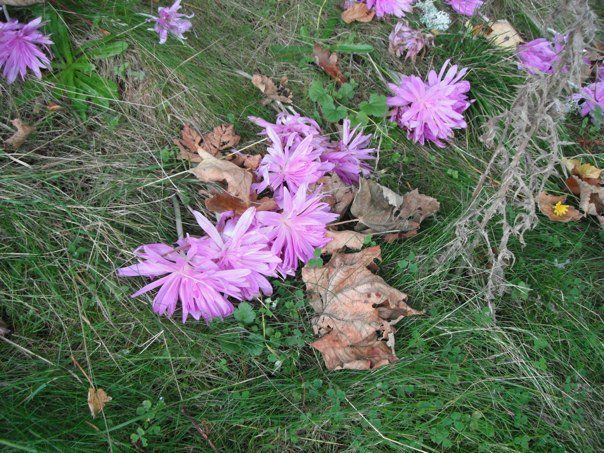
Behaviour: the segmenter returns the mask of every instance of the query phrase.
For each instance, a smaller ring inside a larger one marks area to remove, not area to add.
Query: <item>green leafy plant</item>
[[[64,21],[63,17],[52,8],[47,8],[44,12],[45,18],[48,22],[47,26],[54,42],[52,49],[54,55],[53,66],[53,71],[50,78],[54,85],[54,95],[58,97],[65,97],[69,99],[75,111],[84,119],[91,105],[103,108],[109,108],[111,102],[118,98],[118,87],[116,83],[99,74],[95,62],[108,59],[122,54],[128,47],[128,42],[121,40],[115,40],[112,36],[89,41],[75,50],[71,41],[68,28]]]
[[[130,439],[133,444],[145,447],[149,446],[149,438],[161,434],[161,428],[158,421],[160,415],[165,406],[163,399],[161,399],[154,405],[151,401],[147,400],[143,401],[136,411],[137,415],[143,419],[143,423],[137,427],[135,432],[130,435]]]

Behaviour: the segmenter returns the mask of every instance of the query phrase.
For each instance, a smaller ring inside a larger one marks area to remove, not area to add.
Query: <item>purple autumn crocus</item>
[[[160,39],[158,43],[164,44],[167,40],[169,34],[170,34],[180,39],[185,39],[183,34],[191,29],[192,25],[189,19],[195,15],[187,15],[177,12],[181,7],[181,0],[175,0],[174,4],[169,7],[158,7],[158,17],[151,16],[149,20],[155,22],[155,26],[152,30],[158,33]]]
[[[580,108],[580,113],[582,117],[589,116],[594,124],[601,119],[604,112],[604,81],[592,83],[582,88],[580,92],[574,95],[573,98],[578,104]]]
[[[338,214],[329,212],[329,205],[321,201],[322,194],[307,194],[307,187],[303,184],[295,193],[291,193],[287,188],[283,189],[282,197],[279,204],[282,211],[278,213],[265,211],[256,214],[259,223],[267,227],[269,238],[272,242],[271,250],[281,258],[282,262],[277,269],[282,275],[293,275],[297,269],[300,261],[305,264],[313,257],[315,249],[325,246],[330,240],[326,235],[326,225],[337,218]]]
[[[326,148],[320,158],[324,161],[333,164],[333,172],[337,174],[344,183],[349,184],[358,184],[360,175],[368,176],[370,172],[371,167],[367,161],[374,159],[373,153],[375,149],[369,147],[372,136],[371,134],[364,135],[358,126],[351,130],[351,123],[349,119],[345,119],[340,134],[340,140],[332,143],[330,147]]]
[[[321,162],[320,157],[323,149],[316,146],[315,135],[309,135],[299,142],[299,133],[293,132],[283,141],[272,126],[267,126],[266,131],[271,143],[257,170],[258,176],[262,178],[261,182],[254,185],[254,189],[260,192],[270,186],[279,197],[284,186],[288,187],[291,191],[296,192],[301,185],[314,183],[328,171],[332,169],[333,165],[327,162]]]
[[[276,123],[271,123],[261,118],[252,116],[248,117],[250,121],[264,129],[259,135],[267,135],[267,129],[270,127],[281,139],[282,143],[285,143],[293,133],[297,134],[293,142],[298,143],[308,136],[313,135],[316,140],[323,141],[321,129],[317,122],[311,118],[303,116],[297,113],[292,114],[284,112],[278,113]]]
[[[41,32],[39,29],[43,24],[40,16],[26,24],[19,23],[17,20],[11,20],[5,23],[0,23],[0,68],[4,76],[9,84],[13,83],[19,75],[24,80],[28,69],[38,78],[42,78],[41,69],[46,69],[50,68],[50,60],[44,51],[48,52],[48,46],[53,44],[49,37]]]
[[[446,0],[446,3],[450,5],[453,10],[459,14],[469,16],[473,16],[479,8],[483,5],[484,1],[482,0]]]
[[[396,24],[389,37],[389,52],[395,56],[400,57],[405,53],[405,59],[409,58],[415,63],[416,56],[428,45],[433,45],[434,41],[434,38],[432,34],[422,32],[409,27],[406,21],[401,21]]]
[[[382,18],[387,15],[393,15],[397,17],[404,17],[406,12],[412,12],[412,5],[415,0],[364,0],[369,9],[374,9],[377,17]]]
[[[391,108],[391,120],[397,122],[400,127],[406,130],[409,139],[424,145],[426,140],[434,142],[438,147],[444,147],[446,142],[452,138],[455,129],[462,129],[468,127],[462,114],[471,104],[467,95],[470,89],[470,83],[461,79],[466,75],[467,69],[458,70],[457,64],[449,67],[449,60],[447,60],[438,74],[434,70],[430,71],[426,82],[416,76],[403,76],[398,84],[388,84],[394,95],[387,99],[387,103]]]
[[[228,316],[235,310],[227,296],[242,299],[241,287],[246,286],[246,279],[250,273],[248,269],[222,270],[214,262],[200,254],[198,246],[188,238],[179,241],[177,249],[162,243],[142,245],[133,252],[139,259],[139,263],[119,269],[118,276],[125,277],[141,276],[156,279],[130,296],[136,297],[161,286],[153,301],[153,311],[159,314],[173,316],[179,301],[182,309],[182,322],[184,323],[189,315],[198,320],[203,317],[207,321]]]
[[[560,59],[560,55],[564,48],[566,39],[564,35],[560,34],[556,34],[553,43],[544,38],[538,38],[518,46],[517,55],[520,61],[518,66],[531,74],[536,74],[540,72],[551,74],[554,70]]]
[[[256,213],[254,208],[249,208],[237,219],[230,219],[223,223],[221,230],[217,229],[207,218],[197,211],[193,211],[195,219],[208,236],[192,240],[197,241],[198,248],[203,250],[203,256],[213,261],[222,270],[246,269],[250,272],[244,278],[246,284],[240,288],[244,299],[249,299],[258,296],[261,292],[266,295],[272,294],[272,287],[266,276],[276,276],[276,267],[282,261],[270,250],[268,237],[254,223]]]

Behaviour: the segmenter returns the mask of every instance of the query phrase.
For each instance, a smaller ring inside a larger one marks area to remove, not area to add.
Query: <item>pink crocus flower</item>
[[[161,243],[149,244],[138,247],[134,252],[141,262],[117,270],[118,276],[125,277],[142,276],[156,279],[136,292],[130,297],[136,297],[161,286],[153,301],[153,311],[159,314],[173,316],[179,301],[182,309],[182,322],[184,323],[189,315],[198,320],[203,317],[207,321],[228,316],[235,310],[227,295],[241,300],[241,287],[245,285],[250,271],[246,269],[222,270],[211,260],[201,256],[198,248],[191,238],[185,238],[179,242],[179,247],[175,248]]]
[[[253,186],[258,193],[270,186],[279,197],[284,186],[286,186],[295,193],[302,184],[312,184],[322,177],[325,173],[333,168],[332,164],[321,162],[320,157],[323,149],[316,147],[315,135],[308,135],[300,142],[298,133],[292,132],[283,142],[272,126],[267,126],[266,131],[271,143],[256,172],[263,180]]]
[[[463,15],[469,16],[473,16],[477,10],[483,5],[484,1],[482,0],[445,0],[452,8],[456,12]]]
[[[340,134],[341,138],[324,151],[321,157],[322,160],[333,164],[333,172],[337,174],[344,183],[349,184],[358,184],[360,174],[368,177],[371,167],[367,161],[374,159],[373,153],[375,149],[369,147],[372,135],[371,134],[363,135],[358,126],[351,130],[351,123],[349,119],[345,119]]]
[[[187,15],[177,12],[181,7],[181,0],[175,0],[174,4],[169,7],[158,7],[158,17],[153,16],[148,20],[155,22],[154,31],[158,33],[160,39],[158,43],[163,44],[167,41],[169,33],[180,39],[184,39],[184,33],[190,30],[193,24],[188,19],[192,18],[195,15]]]
[[[518,46],[517,55],[520,61],[519,68],[524,69],[531,74],[536,74],[540,72],[551,74],[554,70],[560,59],[560,55],[564,48],[566,39],[564,35],[560,34],[556,34],[553,43],[544,38],[538,38]]]
[[[574,95],[573,94],[573,99],[578,102],[580,109],[580,113],[582,117],[589,115],[594,123],[598,120],[595,112],[599,110],[600,115],[604,114],[604,81],[598,81],[590,84],[582,88],[580,92]]]
[[[19,75],[24,80],[28,69],[38,78],[42,78],[41,69],[50,69],[50,58],[44,53],[52,43],[49,36],[43,34],[39,29],[43,24],[40,16],[26,24],[19,23],[17,20],[11,20],[5,23],[0,23],[0,67],[4,76],[9,84],[13,83]]]
[[[326,225],[337,218],[338,214],[329,212],[329,204],[321,202],[322,194],[307,194],[307,187],[303,184],[294,194],[284,187],[280,202],[281,212],[257,212],[257,218],[260,224],[266,226],[272,245],[271,250],[283,260],[277,269],[282,275],[293,275],[297,269],[300,261],[305,263],[312,258],[315,249],[325,246],[330,240],[326,235]]]
[[[387,103],[391,108],[391,120],[397,122],[401,128],[407,130],[408,139],[424,144],[426,140],[434,142],[438,147],[444,147],[446,142],[452,138],[455,129],[462,129],[468,127],[462,114],[471,104],[467,96],[470,89],[470,83],[461,79],[465,76],[467,69],[458,70],[457,64],[449,67],[449,60],[447,60],[438,74],[434,70],[430,71],[426,82],[416,76],[403,76],[399,84],[388,84],[395,96],[387,98]]]
[[[389,52],[395,56],[400,57],[405,53],[405,59],[409,58],[414,62],[421,50],[428,45],[433,45],[434,39],[433,35],[424,33],[409,27],[406,21],[400,21],[395,26],[389,37]]]
[[[276,267],[282,261],[270,250],[269,240],[262,230],[253,224],[256,212],[254,208],[249,208],[237,219],[230,219],[224,223],[220,231],[205,217],[197,211],[192,211],[198,223],[208,236],[196,239],[198,248],[203,250],[202,254],[216,263],[221,270],[228,270],[245,269],[250,272],[244,277],[245,285],[241,286],[241,291],[243,298],[248,299],[258,296],[261,292],[266,295],[272,294],[272,287],[266,276],[276,276]]]
[[[364,0],[369,9],[374,9],[377,17],[381,18],[387,15],[393,15],[397,17],[404,17],[406,12],[412,12],[412,5],[415,0]]]

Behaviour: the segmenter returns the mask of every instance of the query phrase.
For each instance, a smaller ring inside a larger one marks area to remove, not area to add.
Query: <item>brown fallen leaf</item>
[[[321,192],[325,194],[323,201],[329,204],[331,211],[340,215],[344,214],[354,199],[357,189],[344,183],[334,172],[332,174],[324,176],[318,180],[316,184],[311,186],[309,189],[313,191],[320,186],[321,188]]]
[[[321,337],[310,345],[322,353],[327,368],[331,370],[346,369],[365,370],[380,367],[396,360],[394,349],[394,324],[404,317],[423,313],[413,309],[406,304],[407,295],[391,287],[380,277],[372,273],[369,267],[374,265],[374,260],[381,259],[380,247],[376,246],[351,254],[335,254],[326,265],[320,268],[305,266],[302,271],[302,278],[305,283],[310,304],[317,314],[312,320],[313,332]]]
[[[366,3],[355,3],[349,8],[342,12],[341,17],[344,22],[348,24],[356,21],[364,23],[369,22],[374,18],[375,14],[375,10],[368,10]]]
[[[278,86],[274,83],[272,79],[266,76],[259,74],[254,74],[252,78],[252,83],[264,94],[265,98],[262,102],[263,105],[266,105],[273,101],[277,101],[288,104],[291,104],[293,99],[293,95],[287,86],[288,80],[285,76],[281,78]]]
[[[397,232],[406,233],[418,230],[422,221],[427,217],[437,212],[440,206],[436,199],[419,193],[416,189],[402,196],[379,184],[367,179],[361,179],[359,189],[352,203],[351,212],[356,218],[372,232]]]
[[[591,181],[592,185],[597,185],[594,184],[600,177],[602,173],[602,170],[588,163],[583,163],[578,159],[567,159],[563,158],[562,161],[565,166],[569,172],[573,175],[579,176],[582,180],[586,181],[591,179],[596,181]]]
[[[198,153],[202,139],[201,134],[189,124],[185,124],[181,131],[181,138],[173,140],[178,147],[181,153],[181,158],[194,162],[200,162],[201,158]]]
[[[316,64],[320,67],[337,82],[341,84],[345,83],[346,79],[338,65],[338,57],[336,53],[330,53],[330,51],[321,47],[318,43],[314,43],[313,56]]]
[[[28,125],[17,118],[10,121],[17,130],[12,136],[5,140],[5,145],[14,149],[18,149],[26,141],[28,137],[36,128]]]
[[[553,221],[565,223],[581,219],[583,216],[578,210],[571,206],[563,204],[566,200],[566,195],[558,196],[550,195],[545,192],[541,192],[538,197],[538,204],[539,210],[551,220]]]
[[[190,125],[186,124],[181,131],[181,138],[173,141],[179,148],[181,152],[181,157],[192,162],[200,162],[202,158],[198,155],[200,151],[204,151],[216,157],[222,150],[231,149],[239,143],[240,137],[235,133],[233,125],[229,124],[224,124],[217,126],[211,131],[202,135]]]
[[[485,37],[492,40],[494,44],[500,47],[510,49],[514,49],[523,42],[523,41],[519,34],[507,20],[497,20],[489,27],[485,34]]]
[[[596,217],[602,227],[604,227],[604,187],[593,185],[579,179],[578,182],[580,189],[580,195],[579,209],[586,214],[592,215]]]
[[[254,155],[249,155],[242,153],[233,153],[226,156],[226,158],[234,163],[240,167],[248,169],[252,171],[256,170],[259,166],[262,159],[262,156],[258,154]]]
[[[253,178],[250,172],[226,160],[217,158],[201,149],[199,154],[203,160],[197,166],[190,170],[201,182],[226,182],[227,186],[227,192],[246,203],[250,203],[250,191]]]
[[[322,253],[327,254],[333,254],[340,251],[345,248],[352,250],[360,250],[363,246],[367,235],[358,232],[347,230],[342,231],[327,231],[326,236],[332,239],[322,250]]]
[[[88,404],[92,417],[95,418],[99,413],[103,411],[106,403],[111,401],[112,399],[102,388],[98,388],[90,387],[88,393]]]
[[[261,198],[255,201],[251,201],[247,203],[238,198],[233,196],[226,192],[215,194],[205,200],[205,204],[207,209],[214,212],[225,212],[232,211],[239,216],[251,206],[255,207],[257,211],[273,211],[278,209],[278,205],[274,199],[266,197]]]

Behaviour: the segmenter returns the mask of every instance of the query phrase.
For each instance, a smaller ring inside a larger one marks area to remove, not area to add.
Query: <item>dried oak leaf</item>
[[[368,179],[360,179],[360,186],[351,206],[351,212],[360,222],[373,232],[396,231],[402,233],[410,233],[418,230],[422,221],[439,210],[440,204],[436,199],[419,193],[416,189],[402,196],[387,188]]]
[[[347,230],[342,231],[327,231],[326,236],[332,239],[321,251],[325,254],[333,254],[345,248],[352,250],[360,250],[363,246],[367,235],[358,232]]]
[[[255,207],[257,211],[270,211],[277,210],[278,206],[275,200],[268,197],[264,197],[254,201],[252,200],[248,203],[246,203],[240,199],[225,192],[214,194],[205,200],[205,204],[208,210],[215,212],[224,212],[233,211],[235,214],[240,215],[244,213],[249,207]]]
[[[338,57],[336,53],[330,53],[330,51],[321,47],[319,44],[315,43],[313,50],[313,55],[315,63],[320,67],[337,82],[341,84],[345,83],[346,79],[338,66]]]
[[[180,139],[175,139],[174,142],[179,148],[181,152],[181,157],[192,162],[199,162],[203,159],[199,155],[200,151],[204,151],[214,156],[220,155],[220,151],[232,148],[238,144],[240,140],[240,136],[235,133],[233,125],[229,124],[224,124],[215,127],[212,131],[202,135],[190,125],[183,126]]]
[[[423,313],[413,309],[406,304],[407,295],[386,284],[384,280],[370,271],[369,266],[374,265],[374,260],[381,259],[380,246],[375,246],[352,254],[335,254],[326,265],[320,268],[305,266],[302,271],[302,278],[305,283],[310,304],[317,314],[312,320],[313,332],[321,337],[310,345],[322,353],[327,368],[331,370],[346,369],[354,369],[365,370],[380,367],[396,360],[394,349],[394,324],[404,317]]]
[[[340,215],[341,216],[348,208],[354,199],[357,189],[344,183],[336,174],[330,174],[319,179],[316,184],[310,187],[311,192],[316,188],[321,187],[321,192],[325,194],[323,201],[329,204],[331,211]]]
[[[259,74],[254,74],[252,78],[252,83],[264,94],[265,98],[262,102],[263,105],[267,105],[272,101],[277,101],[288,104],[291,104],[293,99],[293,95],[287,86],[288,80],[285,76],[281,78],[278,86],[274,83],[272,79],[266,76]]]
[[[10,121],[17,130],[12,136],[5,140],[5,145],[14,149],[18,149],[26,141],[28,137],[36,128],[28,125],[17,118]]]
[[[88,393],[88,404],[92,417],[95,418],[101,412],[102,412],[106,403],[111,401],[112,399],[102,388],[98,388],[90,387]]]
[[[580,210],[586,214],[593,215],[597,218],[601,226],[604,227],[604,187],[593,185],[579,179],[578,182],[580,189],[580,201],[579,206]]]
[[[359,22],[370,22],[374,18],[375,14],[375,10],[369,10],[365,3],[355,3],[349,8],[342,12],[341,17],[344,22],[348,24],[356,21]]]
[[[259,166],[262,159],[262,156],[258,154],[253,155],[249,155],[241,153],[233,153],[225,157],[229,160],[240,167],[248,169],[252,171],[256,170]]]
[[[538,204],[539,210],[551,220],[553,221],[565,223],[578,220],[583,217],[582,214],[578,210],[571,206],[563,205],[566,200],[566,195],[558,196],[550,195],[545,192],[541,192],[538,197]],[[555,211],[559,202],[558,207],[562,206],[562,209],[558,215]]]
[[[227,192],[245,203],[250,203],[250,191],[253,178],[251,173],[229,161],[217,158],[201,149],[199,154],[203,160],[195,167],[191,171],[197,178],[203,182],[226,182],[227,186]]]
[[[189,124],[185,124],[181,131],[181,138],[173,140],[178,147],[181,153],[181,158],[194,162],[200,162],[201,158],[198,154],[198,152],[202,138],[201,134]]]
[[[485,34],[485,37],[493,40],[494,44],[503,48],[514,49],[523,42],[523,41],[519,34],[507,20],[498,20],[492,23]]]

